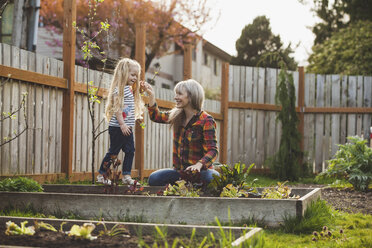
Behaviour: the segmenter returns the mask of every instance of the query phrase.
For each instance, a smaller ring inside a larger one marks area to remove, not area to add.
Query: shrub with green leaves
[[[348,137],[349,142],[344,145],[338,144],[339,148],[335,155],[333,159],[327,161],[329,164],[327,170],[318,176],[320,178],[327,177],[345,179],[352,184],[355,189],[361,191],[366,191],[369,185],[372,180],[372,149],[366,145],[367,141],[359,137],[355,136],[356,137]]]
[[[42,186],[37,182],[34,180],[30,178],[24,177],[18,177],[14,178],[7,178],[0,181],[0,191],[21,192],[42,192],[43,190]]]
[[[239,162],[233,166],[225,165],[225,164],[220,166],[220,175],[216,176],[214,175],[212,180],[208,186],[211,191],[217,195],[220,195],[223,190],[227,185],[231,184],[231,185],[240,189],[244,189],[250,191],[254,190],[250,190],[253,186],[256,180],[255,179],[249,183],[247,182],[249,181],[248,176],[251,170],[255,164],[251,164],[250,166],[246,166],[246,165]]]

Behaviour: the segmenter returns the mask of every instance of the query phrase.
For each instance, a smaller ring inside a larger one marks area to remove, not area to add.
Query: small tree
[[[303,154],[300,148],[301,135],[297,127],[299,120],[296,112],[295,105],[296,100],[294,83],[292,74],[287,71],[284,63],[281,61],[282,67],[279,74],[279,81],[276,90],[275,100],[277,105],[282,106],[276,120],[281,122],[282,131],[281,135],[279,151],[271,158],[266,162],[270,165],[273,175],[277,176],[281,180],[297,180],[302,172],[306,172],[303,170],[301,171],[301,161]]]
[[[89,67],[89,61],[93,58],[100,59],[104,66],[103,71],[105,67],[107,58],[106,52],[102,51],[101,47],[97,45],[96,40],[102,36],[106,37],[106,44],[109,45],[108,37],[109,37],[108,31],[110,26],[108,23],[107,19],[104,21],[96,21],[96,15],[97,9],[104,0],[95,0],[93,1],[89,1],[89,8],[88,15],[86,19],[88,22],[85,27],[81,28],[77,27],[76,23],[73,23],[73,25],[78,32],[83,38],[81,49],[83,56],[83,60],[86,61],[87,73],[87,80],[89,80],[89,76],[90,72]],[[104,123],[104,119],[100,120],[96,126],[96,122],[95,110],[96,104],[101,104],[100,100],[97,95],[99,90],[101,87],[103,73],[102,71],[98,87],[95,87],[93,81],[86,82],[87,84],[87,92],[88,110],[92,125],[91,138],[92,136],[92,152],[91,156],[92,160],[91,166],[92,174],[92,184],[96,183],[95,182],[95,169],[94,167],[95,163],[96,141],[99,136],[107,130],[101,131],[98,130],[99,126]],[[99,24],[98,30],[93,30],[93,28],[97,28],[95,24]]]

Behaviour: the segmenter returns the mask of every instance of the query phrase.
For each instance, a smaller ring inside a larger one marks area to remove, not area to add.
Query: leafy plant
[[[224,165],[220,166],[220,175],[216,176],[214,175],[212,180],[208,186],[211,191],[219,196],[223,190],[227,185],[231,184],[235,187],[239,187],[241,189],[245,188],[246,189],[250,188],[254,184],[256,180],[255,178],[249,185],[248,180],[248,176],[250,171],[254,166],[256,164],[252,164],[247,168],[246,165],[239,162],[232,167],[228,165]]]
[[[124,225],[120,224],[116,224],[110,229],[108,229],[106,225],[103,221],[96,224],[98,225],[102,225],[104,229],[105,230],[103,230],[99,232],[99,236],[104,235],[111,236],[124,235],[128,235],[129,233],[129,232],[125,227]]]
[[[345,179],[352,184],[355,189],[361,191],[366,191],[369,185],[372,180],[372,149],[366,146],[366,141],[359,137],[355,136],[356,137],[349,137],[347,138],[350,142],[343,145],[339,144],[339,149],[335,154],[333,159],[327,161],[329,164],[327,170],[319,175],[318,177],[322,178],[325,177]]]
[[[247,187],[243,185],[243,187],[237,186],[233,186],[232,184],[228,184],[228,185],[224,187],[220,195],[220,197],[228,197],[232,198],[237,197],[249,197],[249,193],[250,194],[258,195],[257,189],[252,187]]]
[[[117,158],[117,155],[111,155],[109,161],[105,162],[103,166],[106,172],[106,173],[102,174],[105,180],[111,180],[111,185],[105,184],[104,189],[104,193],[110,193],[112,194],[117,192],[118,190],[118,184],[121,171],[118,170],[119,165],[120,167],[121,162],[122,161]],[[112,165],[112,169],[111,170],[110,165]]]
[[[276,187],[270,187],[263,190],[262,194],[262,198],[275,199],[281,199],[296,198],[296,199],[301,197],[297,195],[292,195],[291,197],[291,188],[285,185],[287,182],[287,181],[283,183],[279,182],[278,182]]]
[[[34,235],[35,231],[35,230],[34,226],[26,227],[26,223],[27,225],[28,221],[21,222],[21,226],[19,226],[13,222],[11,221],[7,221],[6,224],[7,228],[5,232],[6,235]]]
[[[0,181],[0,191],[21,192],[42,192],[43,190],[42,186],[37,182],[34,180],[30,178],[24,177],[18,177],[14,178],[7,178]]]
[[[42,220],[42,222],[34,221],[34,226],[36,230],[38,230],[42,228],[50,231],[57,232],[57,231],[51,224],[43,222]]]
[[[199,197],[199,195],[200,189],[195,189],[192,185],[191,183],[187,183],[187,182],[183,180],[178,180],[180,181],[176,181],[175,185],[168,184],[166,187],[166,188],[162,194],[166,196],[171,195],[187,197]]]
[[[92,231],[95,229],[95,225],[92,223],[85,223],[81,226],[77,225],[73,225],[69,231],[66,233],[70,236],[73,236],[84,239],[92,240],[97,239],[97,237],[91,235]]]

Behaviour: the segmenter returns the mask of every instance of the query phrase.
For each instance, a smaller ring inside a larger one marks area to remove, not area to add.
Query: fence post
[[[145,57],[146,35],[146,27],[144,23],[136,24],[136,39],[135,54],[135,58],[141,66],[141,76],[140,81],[145,79]],[[135,167],[138,171],[140,179],[142,180],[144,176],[144,131],[140,124],[141,123],[136,122],[135,127]]]
[[[301,137],[300,148],[303,153],[304,149],[304,97],[305,93],[304,80],[305,75],[304,72],[304,68],[305,67],[302,66],[298,67],[299,77],[298,96],[299,119],[298,129],[301,135]],[[302,156],[300,163],[301,164],[302,164],[303,158]]]
[[[184,61],[183,70],[183,80],[186,80],[192,78],[192,44],[185,44],[184,48],[184,52],[183,63]]]
[[[64,68],[63,75],[67,80],[68,84],[68,88],[63,93],[62,136],[62,141],[61,172],[66,173],[67,177],[72,175],[73,140],[74,109],[74,93],[75,61],[75,36],[76,38],[75,30],[72,25],[73,22],[76,21],[76,0],[64,0],[64,9],[63,42],[63,56]]]
[[[221,127],[220,134],[220,152],[219,150],[220,156],[220,163],[225,164],[227,163],[227,145],[228,123],[228,98],[229,92],[228,94],[229,88],[228,86],[229,82],[229,64],[227,63],[223,63],[222,66],[222,70],[221,91],[221,110],[220,110],[223,119],[220,126]]]

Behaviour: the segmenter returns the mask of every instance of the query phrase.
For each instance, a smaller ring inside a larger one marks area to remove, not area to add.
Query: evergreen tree
[[[300,149],[301,135],[297,127],[299,120],[295,107],[296,100],[294,83],[292,74],[288,73],[287,70],[282,67],[279,76],[279,82],[277,86],[276,97],[275,95],[276,104],[282,107],[276,119],[281,122],[282,130],[279,150],[269,162],[272,174],[279,178],[281,180],[289,180],[293,181],[298,179],[300,175],[305,173],[305,170],[302,170],[301,166],[301,161],[303,153]]]
[[[240,38],[236,42],[237,56],[232,58],[231,63],[237,65],[254,66],[258,66],[274,68],[280,68],[278,61],[273,59],[268,55],[273,53],[278,54],[285,62],[290,70],[294,70],[297,68],[297,64],[294,59],[290,55],[293,51],[290,44],[284,49],[279,35],[274,35],[271,30],[269,18],[268,20],[265,16],[259,16],[254,19],[253,23],[246,26],[243,28]]]

